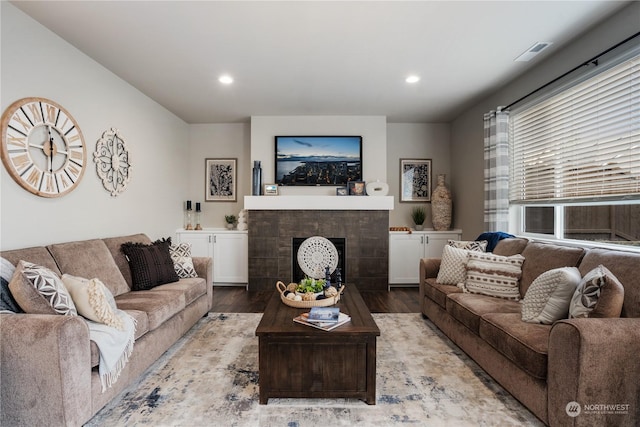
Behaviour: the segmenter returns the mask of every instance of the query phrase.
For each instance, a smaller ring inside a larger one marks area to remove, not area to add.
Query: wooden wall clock
[[[1,153],[2,160],[11,177],[22,187],[33,194],[43,197],[58,197],[68,193],[77,187],[85,171],[86,159],[86,147],[83,135],[77,123],[68,111],[55,102],[44,98],[32,97],[21,99],[13,103],[4,111],[1,121],[1,136],[2,140]]]

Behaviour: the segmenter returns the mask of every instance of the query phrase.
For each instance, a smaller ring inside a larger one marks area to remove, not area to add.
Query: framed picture
[[[364,181],[349,181],[348,184],[348,193],[349,195],[360,196],[365,196],[366,194],[366,186]]]
[[[278,195],[278,185],[276,184],[264,184],[264,188],[263,193],[266,196],[273,196]]]
[[[400,159],[400,202],[431,202],[431,187],[432,163],[431,159]]]
[[[237,159],[211,159],[205,159],[205,202],[237,202]]]
[[[346,187],[337,187],[336,190],[336,195],[339,196],[344,196],[348,195],[348,188]]]

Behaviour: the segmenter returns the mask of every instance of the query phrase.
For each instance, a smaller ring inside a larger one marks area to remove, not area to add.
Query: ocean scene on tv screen
[[[362,181],[362,171],[361,152],[362,138],[357,136],[276,136],[276,183],[280,185],[346,185],[348,181]]]

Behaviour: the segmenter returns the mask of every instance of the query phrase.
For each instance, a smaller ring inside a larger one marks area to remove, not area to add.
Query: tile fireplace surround
[[[341,209],[332,203],[345,197],[320,197],[328,201],[318,209],[299,209],[306,204],[297,204],[298,208],[291,208],[284,197],[279,196],[273,197],[251,197],[253,201],[245,199],[245,207],[248,211],[249,259],[249,290],[275,290],[275,285],[278,280],[288,283],[291,279],[292,243],[294,237],[322,236],[329,238],[345,237],[346,241],[346,275],[348,282],[357,285],[360,291],[377,290],[388,290],[388,239],[389,209],[385,207],[388,201],[370,200],[360,204],[362,209],[347,208]],[[362,203],[366,199],[374,199],[374,197],[363,197]],[[393,207],[393,197],[389,204]],[[351,200],[357,196],[346,197]],[[265,198],[273,199],[266,202]]]

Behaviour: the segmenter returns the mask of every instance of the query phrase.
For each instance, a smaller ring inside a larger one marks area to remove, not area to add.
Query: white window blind
[[[512,113],[510,119],[510,143],[511,157],[509,198],[511,203],[595,201],[640,199],[640,56],[636,56],[537,104]]]

